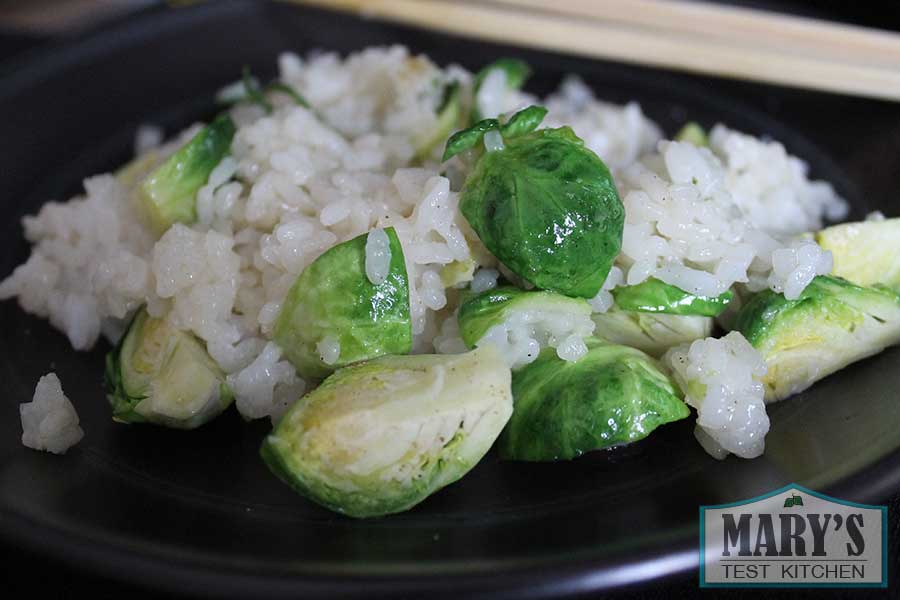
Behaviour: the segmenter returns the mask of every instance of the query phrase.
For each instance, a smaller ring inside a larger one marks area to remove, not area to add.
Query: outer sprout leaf
[[[479,121],[469,128],[459,131],[452,135],[448,140],[442,157],[442,161],[446,161],[454,156],[479,144],[483,138],[486,132],[495,129],[499,129],[499,122],[493,118]]]
[[[568,362],[558,358],[552,349],[544,349],[536,361],[513,373],[512,386],[514,401],[513,415],[497,444],[502,457],[514,460],[543,461],[571,459],[589,451],[632,442],[644,438],[659,426],[689,416],[690,411],[680,398],[680,391],[653,359],[638,350],[624,346],[612,345],[594,339],[588,341],[588,353],[576,362]]]
[[[650,278],[638,285],[617,287],[611,291],[617,306],[624,310],[682,315],[717,316],[725,309],[734,296],[731,289],[716,297],[699,296],[686,292],[675,286],[666,283],[654,278]]]
[[[536,129],[541,123],[548,112],[546,108],[542,106],[533,105],[523,109],[516,113],[505,123],[500,126],[501,135],[505,138],[516,137],[530,132]]]

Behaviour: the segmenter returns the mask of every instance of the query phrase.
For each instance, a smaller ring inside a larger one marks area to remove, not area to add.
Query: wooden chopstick
[[[442,0],[290,0],[428,28],[465,36],[631,63],[891,100],[900,100],[900,59],[896,59],[900,36],[862,28],[833,25],[745,9],[727,9],[698,4],[687,8],[680,2],[661,2],[657,0],[551,3],[538,0],[487,0],[482,2]],[[677,8],[692,9],[675,20],[671,11]],[[608,12],[616,18],[608,18],[602,7],[616,8]],[[690,25],[678,20],[692,14]],[[711,35],[708,31],[717,24],[722,26]],[[853,50],[835,51],[835,47]],[[628,10],[641,5],[642,10]]]
[[[567,0],[551,3],[541,0],[489,0],[494,3],[508,5],[514,8],[553,12],[577,18],[585,18],[712,38],[738,44],[754,46],[764,44],[767,49],[806,54],[813,57],[830,57],[842,61],[878,64],[900,68],[900,35],[892,32],[738,7],[716,5],[705,2],[674,0]]]

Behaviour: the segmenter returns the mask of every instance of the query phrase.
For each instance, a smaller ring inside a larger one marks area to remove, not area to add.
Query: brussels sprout
[[[840,278],[818,275],[795,300],[786,300],[783,295],[766,290],[753,297],[736,317],[735,326],[763,357],[768,365],[768,372],[763,380],[766,390],[766,401],[777,401],[804,390],[813,383],[859,360],[900,342],[900,295],[886,289],[858,286]]]
[[[716,297],[700,296],[686,292],[675,286],[665,283],[653,277],[637,285],[616,287],[611,292],[615,299],[616,305],[623,310],[682,315],[695,315],[715,317],[723,312],[733,297],[733,293],[729,290]]]
[[[486,347],[465,354],[396,356],[384,357],[337,371],[319,387],[294,404],[263,443],[260,454],[273,472],[300,493],[327,508],[354,517],[371,517],[407,510],[438,490],[462,477],[486,454],[512,413],[510,372],[495,349]]]
[[[273,338],[288,359],[303,377],[315,379],[325,377],[338,367],[388,354],[407,354],[412,346],[412,331],[407,273],[402,247],[394,229],[388,227],[384,230],[389,242],[390,257],[387,275],[380,284],[373,284],[366,272],[366,245],[369,234],[364,234],[333,247],[321,255],[301,273],[286,296],[273,330]]]
[[[674,138],[675,141],[683,142],[687,142],[699,147],[709,147],[709,139],[706,130],[696,122],[688,122],[681,128]]]
[[[420,160],[430,155],[433,149],[439,144],[443,142],[458,125],[461,114],[461,96],[459,82],[451,82],[445,89],[443,98],[437,110],[437,120],[434,127],[415,136],[413,140],[413,145],[415,149],[415,158]]]
[[[510,326],[513,319],[518,324],[536,326],[542,321],[564,320],[588,322],[589,330],[584,334],[589,335],[591,330],[590,319],[591,307],[585,299],[573,298],[550,292],[538,291],[526,291],[508,285],[483,292],[467,300],[461,305],[458,316],[461,337],[468,347],[475,347],[491,328],[498,326]]]
[[[220,115],[146,177],[137,190],[139,204],[148,218],[150,225],[160,235],[176,222],[190,224],[196,220],[196,194],[201,187],[206,184],[210,174],[228,152],[235,132],[235,125],[228,115]]]
[[[225,375],[209,355],[201,342],[190,333],[176,329],[165,320],[151,317],[143,308],[135,317],[116,348],[106,355],[105,381],[115,421],[130,423],[148,422],[180,429],[193,429],[211,420],[225,410],[233,402],[233,394],[225,382]]]
[[[518,59],[502,58],[482,68],[475,76],[473,85],[474,89],[474,105],[472,115],[473,122],[490,117],[496,117],[507,109],[506,99],[509,92],[520,89],[531,74],[531,70],[528,64]]]
[[[881,284],[900,291],[900,217],[879,221],[868,221],[842,224],[830,227],[816,233],[816,240],[822,248],[832,252],[834,263],[832,274],[862,286]]]
[[[460,209],[484,245],[516,275],[540,288],[575,296],[593,298],[600,289],[621,246],[625,212],[607,167],[567,126],[559,129],[544,129],[507,139],[504,149],[483,154],[466,180],[461,194]]]
[[[614,307],[605,313],[594,313],[592,318],[596,326],[593,334],[609,342],[631,346],[658,358],[669,348],[687,342],[708,337],[712,334],[714,322],[711,317],[679,315],[626,311]]]
[[[551,351],[543,350],[536,361],[514,373],[512,379],[514,406],[513,415],[497,444],[502,457],[515,460],[538,461],[570,459],[590,451],[641,440],[660,425],[688,417],[691,412],[680,398],[680,392],[654,359],[635,349],[590,339],[587,354],[576,362],[562,361]]]

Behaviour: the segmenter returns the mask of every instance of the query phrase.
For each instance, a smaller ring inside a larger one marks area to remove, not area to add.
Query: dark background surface
[[[783,122],[798,123],[804,134],[833,157],[852,181],[868,181],[866,189],[890,193],[899,187],[900,172],[871,169],[872,158],[888,154],[900,156],[900,105],[765,86],[730,82],[725,85],[732,94]],[[8,557],[3,566],[3,587],[10,597],[33,596],[70,597],[85,594],[100,598],[153,596],[152,592],[89,574],[5,543],[0,546],[0,554]],[[848,597],[881,596],[900,597],[900,494],[889,501],[889,529],[891,588],[887,591],[806,590],[773,594],[769,591],[737,590],[719,591],[697,590],[696,574],[654,582],[609,596],[625,598],[655,598],[700,596],[753,597]],[[779,10],[892,29],[900,29],[900,11],[896,2],[834,2],[810,3],[790,2],[777,4]],[[5,29],[0,22],[0,56],[7,60],[23,56],[35,48],[52,41],[45,33]],[[769,2],[738,2],[743,5],[771,7]],[[894,204],[893,215],[900,213],[899,202]],[[57,39],[73,33],[64,32],[53,35]]]

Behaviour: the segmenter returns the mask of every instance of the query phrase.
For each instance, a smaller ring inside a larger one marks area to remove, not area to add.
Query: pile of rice
[[[55,373],[49,373],[39,379],[31,402],[20,404],[20,415],[23,428],[22,443],[27,447],[62,455],[72,446],[78,443],[84,434],[79,424],[79,419],[74,407],[63,392],[60,381]]]
[[[203,339],[235,390],[238,410],[250,419],[278,415],[308,387],[268,338],[289,287],[306,266],[329,247],[376,228],[395,227],[403,247],[409,276],[415,352],[458,352],[464,348],[454,329],[457,288],[490,289],[505,270],[482,246],[457,209],[464,166],[456,159],[442,167],[439,146],[423,161],[415,162],[416,144],[434,125],[444,85],[454,80],[470,91],[473,75],[457,65],[442,68],[400,46],[367,49],[344,58],[332,53],[279,57],[279,79],[301,92],[314,109],[299,107],[283,94],[271,97],[276,110],[267,115],[257,106],[241,104],[230,111],[238,127],[229,156],[219,164],[197,196],[198,223],[173,226],[156,241],[142,224],[128,197],[138,177],[108,174],[85,179],[84,194],[65,203],[47,203],[36,216],[24,218],[25,237],[34,245],[29,259],[0,284],[0,298],[16,298],[26,311],[49,319],[79,351],[91,348],[102,334],[115,341],[130,315],[140,306]],[[712,131],[710,149],[663,140],[661,131],[634,102],[621,107],[601,101],[578,78],[570,78],[543,102],[549,109],[545,126],[570,125],[613,170],[627,212],[623,250],[603,289],[590,304],[599,313],[612,306],[611,288],[653,276],[699,294],[717,294],[740,282],[752,290],[767,287],[795,297],[815,274],[831,271],[830,255],[810,241],[792,241],[789,236],[843,215],[847,207],[826,183],[808,181],[805,165],[776,144],[716,126]],[[526,324],[508,331],[510,343],[544,346],[553,338],[561,356],[576,359],[590,328],[578,319],[542,337]],[[142,128],[137,144],[148,171],[197,130],[196,126],[162,146],[159,131]],[[527,93],[508,93],[496,100],[504,112],[538,101]],[[319,347],[325,359],[334,357],[327,340]]]

